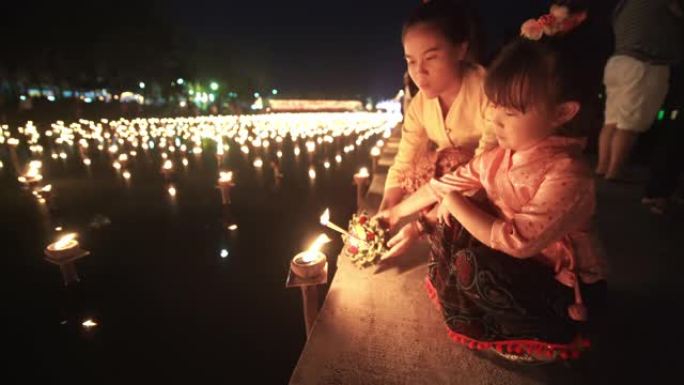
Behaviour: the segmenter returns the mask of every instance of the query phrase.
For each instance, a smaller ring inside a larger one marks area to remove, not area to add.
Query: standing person
[[[679,178],[684,168],[684,161],[678,152],[684,144],[684,116],[681,116],[681,110],[684,105],[684,69],[681,64],[673,72],[673,86],[668,97],[675,109],[671,115],[671,120],[661,127],[656,147],[651,160],[649,180],[646,185],[642,202],[653,214],[664,214],[670,207],[671,203],[676,202],[676,192],[679,186]]]
[[[486,94],[493,104],[492,123],[499,147],[478,155],[455,171],[434,179],[396,206],[378,213],[376,217],[394,226],[399,219],[437,203],[439,223],[433,230],[419,221],[416,231],[427,231],[431,242],[429,272],[426,282],[429,294],[441,308],[451,338],[473,349],[493,349],[514,361],[536,362],[575,357],[587,346],[587,341],[580,333],[589,313],[601,300],[605,291],[606,264],[593,231],[595,200],[594,178],[582,155],[584,140],[582,109],[585,81],[574,61],[584,48],[570,37],[571,30],[584,19],[579,15],[556,21],[546,15],[538,20],[530,20],[523,25],[523,37],[506,46],[490,66],[485,83]],[[470,199],[475,196],[485,197],[484,203]],[[398,241],[392,237],[389,246]]]
[[[400,144],[393,164],[389,170],[380,209],[387,209],[399,203],[406,194],[415,191],[432,178],[468,161],[478,150],[494,147],[496,142],[492,134],[487,131],[484,117],[487,101],[483,90],[484,68],[468,59],[470,47],[474,45],[469,10],[462,1],[433,0],[419,5],[410,16],[403,28],[402,39],[409,76],[419,90],[412,100],[405,114]],[[395,252],[403,250],[417,236],[408,225],[401,233],[405,236]]]
[[[599,157],[595,172],[609,180],[618,180],[622,178],[623,169],[640,134],[648,130],[655,119],[667,93],[671,65],[678,62],[681,57],[682,35],[682,0],[623,0],[615,7],[613,25],[615,37],[615,52],[606,64],[604,72],[604,82],[606,90],[605,121],[599,137]]]

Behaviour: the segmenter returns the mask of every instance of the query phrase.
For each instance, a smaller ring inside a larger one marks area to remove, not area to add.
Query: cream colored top
[[[480,65],[467,70],[458,94],[444,118],[438,98],[427,98],[420,90],[411,102],[405,115],[400,144],[393,164],[389,170],[386,182],[385,189],[400,187],[403,173],[410,172],[413,165],[428,149],[429,140],[434,142],[439,150],[451,147],[460,147],[478,154],[497,145],[496,139],[489,125],[485,123],[485,110],[487,106],[487,99],[483,89],[485,70]]]

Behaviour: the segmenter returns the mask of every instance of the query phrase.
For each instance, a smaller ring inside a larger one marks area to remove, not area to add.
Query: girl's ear
[[[557,106],[555,111],[554,122],[554,126],[560,126],[570,121],[577,115],[580,110],[581,106],[579,102],[575,101],[566,101]]]

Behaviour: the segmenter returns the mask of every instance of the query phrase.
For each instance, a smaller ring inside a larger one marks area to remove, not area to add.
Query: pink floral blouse
[[[432,179],[430,183],[431,189],[440,200],[448,192],[457,191],[470,196],[483,189],[491,203],[498,209],[499,215],[492,228],[488,246],[518,258],[535,258],[555,268],[556,273],[572,271],[577,272],[583,282],[592,283],[606,277],[606,265],[600,247],[592,229],[592,222],[595,206],[595,189],[591,170],[583,163],[581,152],[585,141],[581,139],[554,136],[546,139],[529,149],[517,152],[499,147],[475,157],[467,164],[439,179]]]

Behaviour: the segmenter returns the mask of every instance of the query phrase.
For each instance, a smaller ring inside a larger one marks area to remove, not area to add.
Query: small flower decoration
[[[563,34],[573,29],[583,22],[587,16],[586,11],[571,13],[566,6],[552,5],[549,13],[541,16],[537,19],[530,19],[524,22],[521,27],[521,36],[531,40],[540,40],[544,35],[551,36]]]
[[[534,19],[528,19],[521,27],[521,36],[531,40],[538,40],[542,37],[544,32],[543,25]]]

